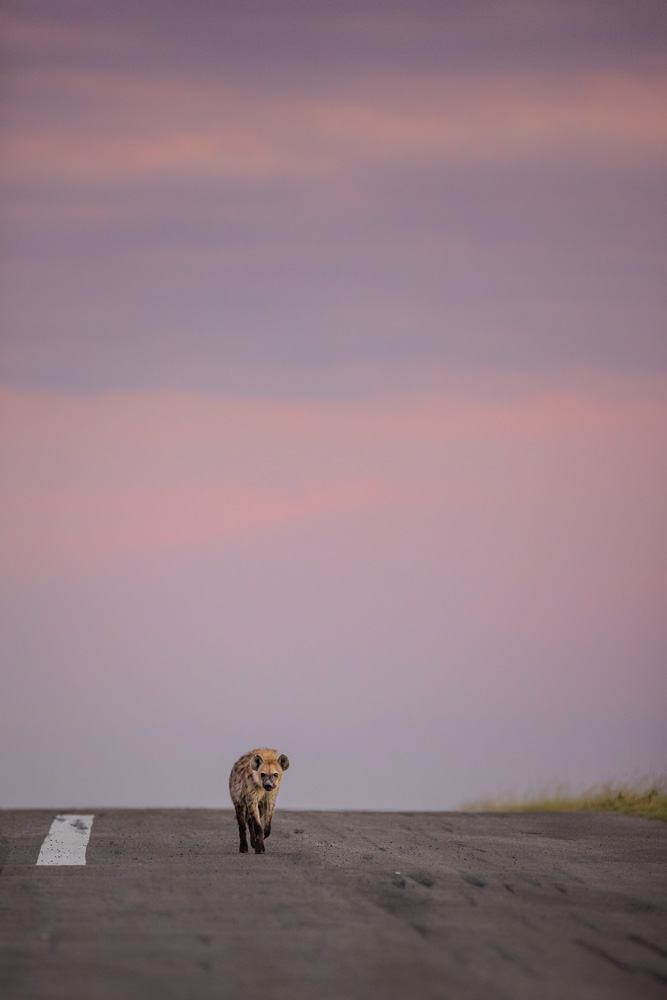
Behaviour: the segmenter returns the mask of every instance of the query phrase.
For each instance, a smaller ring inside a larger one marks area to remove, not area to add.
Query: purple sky
[[[5,205],[0,362],[0,496],[2,527],[0,754],[0,806],[227,805],[226,778],[235,757],[257,745],[274,746],[293,760],[280,800],[295,807],[452,808],[467,799],[564,780],[577,787],[602,779],[665,772],[665,512],[667,508],[664,176],[667,147],[667,9],[661,0],[551,2],[264,2],[23,0],[3,4],[4,72],[0,178]]]

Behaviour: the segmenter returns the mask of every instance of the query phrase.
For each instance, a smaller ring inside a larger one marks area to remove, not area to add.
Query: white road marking
[[[61,814],[56,816],[42,845],[36,865],[86,865],[86,849],[90,836],[94,815],[70,814]]]

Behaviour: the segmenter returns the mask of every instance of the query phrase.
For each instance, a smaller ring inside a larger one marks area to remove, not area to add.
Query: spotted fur
[[[249,831],[251,844],[256,854],[265,853],[264,841],[270,835],[272,819],[277,795],[283,773],[289,766],[289,760],[285,754],[278,755],[276,751],[268,748],[259,748],[244,755],[233,765],[229,782],[230,794],[235,808],[240,837],[240,853],[247,853],[246,824]]]

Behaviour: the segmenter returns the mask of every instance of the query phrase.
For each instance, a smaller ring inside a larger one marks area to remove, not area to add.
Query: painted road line
[[[61,814],[56,816],[42,845],[36,865],[86,865],[86,849],[90,836],[94,815],[70,814]]]

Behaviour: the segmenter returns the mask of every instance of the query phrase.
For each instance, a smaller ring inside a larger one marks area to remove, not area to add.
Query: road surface
[[[59,865],[45,844],[56,810],[0,811],[0,996],[5,1000],[339,1000],[641,1000],[667,997],[667,824],[609,814],[511,814],[307,812],[278,810],[265,855],[240,855],[232,810],[125,810],[88,808],[61,812],[80,815],[71,837],[81,836],[79,862]]]

